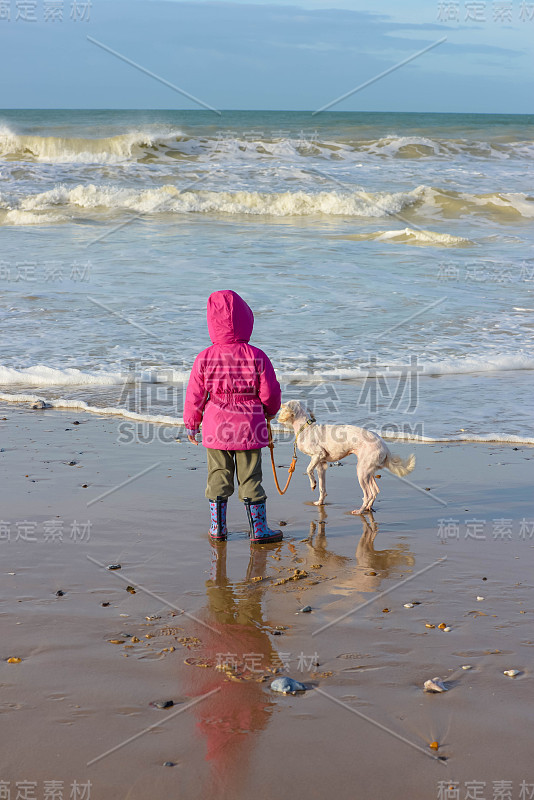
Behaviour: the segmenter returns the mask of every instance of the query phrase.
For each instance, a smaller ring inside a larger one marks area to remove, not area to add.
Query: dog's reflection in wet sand
[[[379,550],[375,548],[375,541],[380,528],[371,511],[361,517],[363,530],[355,551],[355,558],[336,554],[328,548],[326,529],[327,511],[323,508],[319,508],[319,520],[310,522],[310,533],[307,541],[308,551],[305,562],[308,567],[320,563],[322,567],[320,573],[321,579],[331,581],[330,594],[347,595],[354,591],[371,592],[378,590],[383,579],[409,573],[415,562],[415,557],[405,542],[400,542],[390,548]]]

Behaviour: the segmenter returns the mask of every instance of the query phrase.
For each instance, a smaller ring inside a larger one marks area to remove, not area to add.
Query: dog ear
[[[285,421],[291,414],[291,412],[288,406],[288,403],[283,403],[280,408],[278,412],[278,420],[281,422]]]
[[[288,404],[291,408],[292,413],[295,418],[303,414],[306,414],[306,409],[300,401],[296,400],[291,400]]]
[[[278,413],[278,421],[282,423],[289,423],[292,419],[294,417],[294,413],[291,406],[292,400],[282,404]]]

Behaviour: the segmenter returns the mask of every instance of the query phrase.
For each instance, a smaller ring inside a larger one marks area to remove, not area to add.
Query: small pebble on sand
[[[412,603],[408,603],[404,604],[404,607],[407,608],[413,608],[414,606],[414,604]]]
[[[505,670],[503,674],[509,677],[515,677],[520,674],[520,670],[514,669],[508,669],[510,670]]]
[[[158,701],[153,701],[150,705],[156,708],[161,709],[166,709],[175,705],[173,700],[156,700]]]

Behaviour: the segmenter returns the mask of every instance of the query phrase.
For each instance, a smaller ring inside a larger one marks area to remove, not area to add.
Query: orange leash
[[[289,467],[289,473],[285,487],[281,490],[277,477],[274,456],[274,446],[270,422],[267,420],[267,424],[269,436],[269,445],[273,474],[276,487],[280,495],[284,495],[289,486],[291,479],[296,467],[297,458],[296,449],[296,439],[295,441],[293,458]]]

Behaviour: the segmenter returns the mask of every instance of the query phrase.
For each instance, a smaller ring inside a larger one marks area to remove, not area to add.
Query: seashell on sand
[[[438,693],[442,693],[448,691],[447,687],[445,685],[439,677],[436,677],[431,680],[426,680],[423,687],[426,692]]]
[[[283,678],[278,678],[273,681],[270,686],[271,690],[285,694],[295,694],[298,692],[302,692],[306,691],[306,687],[298,681],[288,677],[281,677]]]

